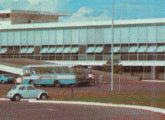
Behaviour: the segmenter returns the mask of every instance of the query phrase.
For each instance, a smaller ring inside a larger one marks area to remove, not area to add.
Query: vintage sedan
[[[14,80],[15,78],[7,74],[0,74],[0,82],[1,84],[8,83],[14,83]]]
[[[12,101],[20,101],[22,99],[27,99],[31,98],[40,99],[48,99],[48,93],[42,90],[34,88],[35,87],[31,85],[27,85],[21,84],[22,85],[18,85],[13,88],[8,92],[7,97],[8,98]]]

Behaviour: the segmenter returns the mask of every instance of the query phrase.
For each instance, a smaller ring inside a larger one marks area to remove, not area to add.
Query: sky
[[[31,10],[48,11],[60,13],[66,13],[70,16],[60,19],[60,21],[94,21],[109,20],[111,19],[112,5],[112,0],[0,0],[0,10],[12,9]],[[134,19],[153,18],[160,18],[165,17],[165,0],[114,0],[114,15],[115,19]]]

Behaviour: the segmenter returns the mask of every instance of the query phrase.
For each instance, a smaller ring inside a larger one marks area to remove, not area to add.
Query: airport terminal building
[[[111,39],[112,27],[111,21],[78,22],[58,22],[59,17],[67,15],[65,14],[61,14],[45,12],[28,11],[18,10],[10,10],[8,11],[0,11],[0,19],[2,24],[0,26],[0,58],[2,59],[25,58],[30,59],[45,60],[71,62],[80,61],[86,63],[92,63],[97,62],[104,63],[111,59]],[[165,80],[165,18],[148,19],[126,20],[115,20],[114,27],[114,61],[120,66],[122,66],[122,72],[129,75],[135,75],[139,76],[143,79],[158,79]]]

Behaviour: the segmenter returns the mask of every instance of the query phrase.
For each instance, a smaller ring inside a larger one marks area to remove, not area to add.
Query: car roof
[[[33,85],[31,85],[22,84],[15,86],[18,87],[22,87],[25,86],[23,87],[32,86],[33,88]]]

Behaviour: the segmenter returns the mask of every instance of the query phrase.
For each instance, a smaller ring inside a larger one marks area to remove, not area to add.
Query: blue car
[[[5,74],[0,74],[0,82],[1,84],[8,83],[14,83],[14,77],[9,76],[11,75]]]
[[[20,101],[22,99],[27,99],[31,98],[40,99],[48,99],[48,93],[42,90],[34,88],[34,86],[30,85],[25,85],[21,84],[23,85],[18,85],[13,88],[8,92],[7,97],[8,98],[12,101]]]

